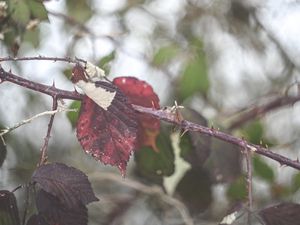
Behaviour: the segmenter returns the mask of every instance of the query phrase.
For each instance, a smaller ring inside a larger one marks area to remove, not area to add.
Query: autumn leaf
[[[127,163],[131,154],[137,147],[138,124],[136,120],[136,114],[132,106],[128,101],[126,96],[114,85],[108,82],[100,81],[92,82],[82,67],[78,66],[74,67],[71,80],[74,83],[83,90],[86,95],[83,99],[77,123],[77,137],[85,152],[90,154],[96,159],[102,162],[119,168],[123,176],[125,174]]]
[[[35,171],[32,176],[32,181],[38,183],[42,189],[49,193],[58,198],[61,203],[69,208],[75,208],[82,204],[85,205],[89,203],[94,201],[98,201],[98,198],[94,194],[90,183],[86,175],[82,172],[75,168],[66,165],[61,163],[53,163],[40,166]]]
[[[159,109],[160,107],[159,103],[159,99],[157,95],[149,84],[134,77],[118,77],[113,80],[113,84],[119,87],[123,93],[127,96],[132,104]],[[160,123],[159,119],[153,117],[145,113],[138,113],[138,119],[141,130],[139,136],[139,142],[140,146],[151,146],[154,150],[158,152],[159,150],[156,145],[156,138],[159,133],[160,129]]]

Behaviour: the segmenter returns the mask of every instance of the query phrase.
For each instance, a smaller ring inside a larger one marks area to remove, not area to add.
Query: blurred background
[[[185,107],[182,111],[183,117],[206,126],[210,126],[239,137],[243,137],[249,142],[266,146],[271,150],[296,160],[299,154],[300,108],[298,102],[240,120],[247,110],[253,108],[257,110],[278,98],[298,97],[300,58],[300,2],[296,0],[170,0],[166,1],[152,0],[82,0],[72,1],[44,0],[42,4],[32,0],[0,0],[0,56],[30,56],[77,57],[92,62],[105,70],[109,79],[120,76],[133,76],[148,82],[159,96],[161,107],[175,105],[174,101]],[[141,148],[131,159],[126,177],[122,178],[118,170],[101,164],[83,152],[76,138],[74,127],[76,114],[61,113],[56,116],[49,147],[49,161],[66,163],[87,173],[100,202],[89,204],[89,224],[217,224],[229,213],[235,210],[240,211],[240,217],[234,224],[245,224],[246,200],[247,194],[244,159],[240,149],[224,142],[189,132],[180,137],[180,128],[163,123],[156,142],[160,152],[156,153],[149,147]],[[39,159],[39,150],[43,144],[49,118],[45,116],[19,128],[4,136],[7,147],[1,147],[0,189],[11,190],[29,180]],[[258,210],[281,201],[299,201],[300,173],[294,169],[280,166],[277,162],[253,155],[254,210]],[[44,111],[51,110],[51,98],[5,82],[0,84],[0,127],[10,127],[22,120]],[[30,80],[50,85],[55,81],[56,86],[61,89],[74,90],[73,84],[69,80],[71,66],[65,63],[48,61],[25,61],[21,62],[1,62],[2,67]],[[18,206],[22,212],[24,193],[17,191]],[[263,224],[257,214],[253,213],[253,224]],[[63,103],[67,106],[78,104],[67,100]]]

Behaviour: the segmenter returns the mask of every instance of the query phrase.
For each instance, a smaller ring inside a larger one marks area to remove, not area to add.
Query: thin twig
[[[56,114],[52,114],[49,122],[47,131],[46,136],[44,139],[44,143],[40,151],[41,151],[41,155],[40,160],[38,166],[40,166],[46,162],[47,160],[47,156],[48,144],[50,139],[50,135],[53,124],[54,119]],[[52,110],[57,110],[58,104],[58,100],[56,96],[55,97],[54,95],[53,100]]]
[[[157,195],[161,196],[161,200],[170,205],[175,207],[179,212],[181,214],[182,218],[186,225],[192,225],[194,224],[193,220],[189,214],[187,209],[183,203],[176,199],[170,196],[165,194],[162,189],[158,186],[153,186],[145,185],[139,182],[129,179],[131,178],[126,178],[126,182],[123,182],[118,175],[111,173],[95,173],[88,176],[90,177],[88,178],[93,179],[110,180],[119,183],[123,185],[134,189],[143,193],[145,193],[151,195]]]
[[[132,105],[135,110],[142,113],[146,113],[152,115],[152,116],[178,126],[185,130],[193,131],[202,134],[216,138],[243,148],[245,147],[245,141],[241,138],[235,137],[215,129],[202,126],[198,124],[185,120],[181,120],[179,121],[176,115],[168,110],[160,109],[148,108],[136,105]],[[0,83],[6,81],[11,82],[29,89],[46,94],[52,96],[57,96],[57,99],[63,99],[82,100],[83,95],[82,95],[75,91],[72,92],[59,89],[53,86],[48,86],[24,79],[15,75],[10,72],[6,72],[3,68],[0,67]],[[279,154],[273,152],[268,149],[261,146],[252,144],[247,142],[246,145],[246,150],[252,152],[259,154],[276,161],[283,165],[289,166],[298,170],[300,170],[300,164],[298,160],[293,160]],[[296,101],[300,100],[298,97]]]
[[[70,63],[76,64],[77,63],[80,61],[84,61],[83,60],[75,58],[67,57],[49,57],[43,56],[39,55],[41,56],[29,57],[10,57],[12,56],[4,57],[0,58],[0,62],[11,61],[31,61],[35,60],[44,61],[52,61],[56,62],[58,61]]]
[[[27,119],[25,119],[19,122],[11,127],[10,127],[0,130],[0,137],[2,137],[7,134],[16,129],[26,124],[30,123],[34,120],[40,117],[47,115],[52,115],[60,112],[71,111],[78,111],[75,109],[71,109],[63,108],[59,107],[58,109],[50,111],[45,111],[41,113],[35,115]]]
[[[253,207],[253,197],[252,180],[252,176],[253,178],[252,171],[252,154],[251,152],[246,150],[246,145],[245,143],[245,147],[243,150],[244,156],[245,154],[246,164],[246,176],[248,200],[248,209],[249,207],[248,214],[248,225],[252,224],[251,223],[251,215]]]
[[[286,106],[295,104],[296,102],[300,100],[300,95],[296,95],[298,96],[282,96],[275,99],[263,105],[257,106],[254,107],[248,110],[241,114],[238,118],[233,121],[229,127],[230,130],[240,127],[241,125],[262,115],[264,115],[268,112],[272,110]]]

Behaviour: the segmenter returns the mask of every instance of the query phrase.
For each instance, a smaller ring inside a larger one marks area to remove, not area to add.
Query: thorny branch
[[[247,111],[243,113],[235,120],[230,124],[229,129],[231,130],[241,126],[243,124],[262,115],[264,115],[268,112],[270,111],[284,106],[296,104],[295,103],[300,100],[300,95],[296,95],[298,96],[282,96],[275,99],[263,105],[257,106],[254,107]]]
[[[247,191],[248,205],[249,209],[248,214],[248,220],[247,224],[250,225],[251,223],[251,212],[253,208],[253,197],[252,180],[253,175],[252,172],[252,152],[245,150],[243,150],[244,156],[245,154],[246,166],[246,175]]]
[[[43,146],[42,145],[40,152],[41,150],[41,155],[40,160],[38,166],[40,166],[44,164],[47,160],[47,154],[48,144],[50,139],[50,135],[54,119],[54,118],[56,114],[52,114],[50,118],[46,135]],[[53,96],[53,99],[52,110],[57,110],[58,104],[58,100],[56,96]]]
[[[52,115],[60,112],[71,111],[76,111],[75,109],[71,109],[63,108],[59,107],[58,109],[50,111],[45,111],[37,114],[27,119],[25,119],[21,121],[10,127],[8,127],[4,129],[0,130],[0,136],[1,138],[5,135],[18,128],[26,124],[30,123],[34,120],[40,117],[47,115]]]
[[[147,108],[137,105],[133,105],[133,107],[137,112],[146,113],[151,115],[159,119],[181,127],[182,129],[197,132],[201,134],[213,137],[235,145],[240,147],[241,149],[261,155],[274,160],[280,163],[280,165],[285,165],[300,170],[300,165],[299,160],[293,160],[288,158],[284,156],[273,152],[264,147],[246,142],[241,138],[235,137],[226,133],[220,131],[213,128],[206,127],[183,119],[179,120],[177,115],[165,109],[161,109],[157,110],[152,108]],[[75,91],[69,91],[58,89],[54,86],[49,86],[27,80],[4,70],[4,69],[0,67],[0,83],[6,81],[11,82],[29,89],[49,95],[56,98],[56,100],[60,99],[64,99],[81,100],[83,96]]]

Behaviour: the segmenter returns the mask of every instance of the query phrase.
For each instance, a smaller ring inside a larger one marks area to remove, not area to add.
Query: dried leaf
[[[72,82],[82,89],[87,96],[84,96],[79,114],[80,114],[77,124],[77,137],[85,152],[90,154],[95,158],[106,164],[117,166],[120,170],[123,176],[125,175],[126,167],[128,161],[131,154],[137,148],[137,142],[138,124],[136,120],[137,115],[131,105],[128,101],[126,96],[114,85],[108,82],[99,81],[95,82],[91,82],[86,75],[85,71],[80,65],[76,65],[73,69],[72,78],[71,77]]]
[[[39,222],[44,220],[50,225],[87,225],[88,221],[88,216],[87,209],[84,204],[80,204],[74,208],[67,208],[60,203],[59,199],[52,195],[40,189],[36,197],[36,206],[39,213],[38,215],[44,219],[38,218]]]
[[[259,214],[262,218],[265,223],[265,225],[299,225],[300,223],[300,206],[299,204],[291,203],[283,203],[267,208],[266,208],[260,211]]]
[[[7,225],[19,225],[20,223],[16,198],[12,192],[5,190],[0,190],[0,224]]]
[[[49,164],[43,165],[36,169],[32,176],[32,181],[34,181],[40,185],[42,189],[58,198],[61,203],[69,208],[76,208],[81,204],[85,205],[89,203],[94,201],[98,201],[98,198],[94,194],[90,183],[86,175],[82,172],[75,168],[66,165],[61,163],[53,163]]]
[[[159,103],[159,99],[157,95],[149,84],[134,77],[118,77],[113,80],[114,84],[120,88],[123,93],[127,96],[132,104],[158,109],[160,108]],[[156,138],[159,133],[160,127],[160,123],[159,119],[153,117],[147,114],[143,113],[139,113],[138,118],[140,125],[141,129],[141,133],[139,136],[139,144],[142,146],[148,146],[152,147],[155,151],[159,151],[156,145]]]
[[[27,225],[48,225],[50,224],[46,222],[42,215],[38,214],[35,214],[31,216],[28,220],[26,224]]]
[[[123,175],[125,172],[127,163],[131,154],[135,149],[137,138],[137,124],[134,118],[134,111],[122,102],[122,100],[115,99],[115,104],[110,107],[107,111],[101,108],[92,100],[86,96],[85,96],[82,102],[80,114],[77,125],[77,137],[85,152],[90,154],[95,158],[106,164],[117,166]]]

